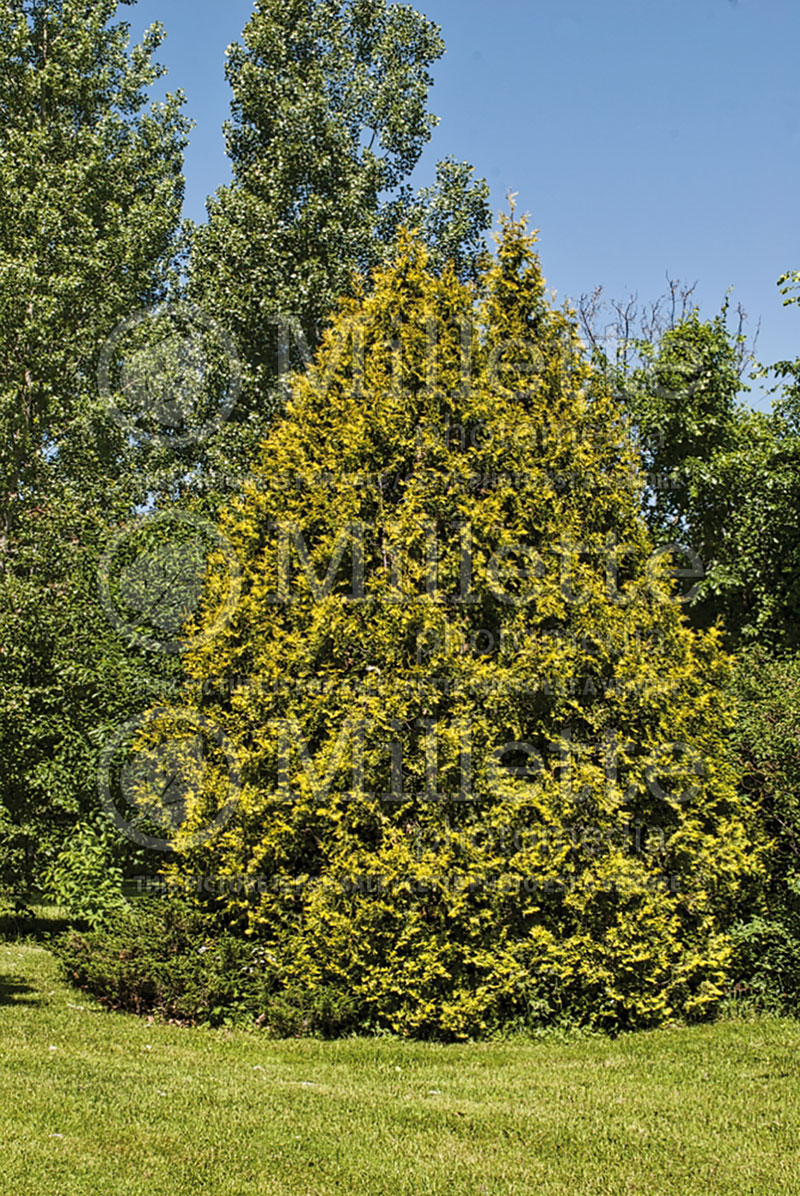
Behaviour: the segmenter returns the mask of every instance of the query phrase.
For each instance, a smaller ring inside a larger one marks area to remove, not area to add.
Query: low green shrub
[[[215,927],[205,916],[176,899],[139,898],[106,925],[86,931],[71,928],[54,940],[53,949],[70,981],[111,1008],[156,1016],[162,1019],[205,1025],[255,1024],[282,1037],[314,1033],[329,1035],[355,1028],[352,1004],[345,995],[332,991],[310,994],[285,983],[273,960],[260,944]]]

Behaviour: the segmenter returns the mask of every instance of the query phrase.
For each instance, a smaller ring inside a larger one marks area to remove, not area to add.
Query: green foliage
[[[259,0],[244,30],[244,44],[229,47],[226,73],[233,89],[232,118],[224,130],[235,179],[208,201],[208,224],[194,228],[189,292],[207,311],[218,313],[239,344],[246,365],[243,390],[234,415],[238,427],[221,449],[241,464],[255,448],[246,439],[246,429],[259,436],[285,396],[279,383],[289,362],[296,366],[315,345],[339,296],[352,292],[354,274],[366,274],[385,254],[401,221],[414,222],[437,248],[439,262],[452,257],[466,276],[486,256],[482,238],[490,223],[487,184],[473,180],[470,166],[448,159],[438,164],[436,183],[416,196],[407,182],[438,120],[426,110],[431,67],[445,51],[438,27],[410,7],[381,0]]]
[[[399,218],[404,218],[410,227],[415,227],[428,246],[430,266],[440,271],[448,262],[462,280],[478,280],[490,261],[483,236],[490,223],[488,203],[489,189],[485,182],[472,180],[472,169],[467,162],[458,162],[449,157],[437,163],[435,184],[421,189],[416,201],[410,201],[406,214],[395,205],[391,209],[391,219],[382,219],[381,239],[387,248],[392,245]]]
[[[101,929],[88,932],[67,931],[54,942],[54,949],[72,983],[98,996],[109,1007],[139,1013],[153,1013],[167,1019],[217,1023],[233,1015],[242,990],[244,977],[253,970],[253,946],[227,936],[221,941],[211,941],[207,920],[175,901],[136,899],[131,906]],[[269,982],[259,969],[259,981],[267,991]]]
[[[118,916],[126,908],[122,892],[123,877],[121,868],[114,862],[114,853],[107,826],[81,822],[71,829],[66,842],[43,877],[44,892],[68,911],[71,916],[95,929]]]
[[[764,904],[756,907],[756,916],[736,927],[734,973],[743,993],[775,1007],[796,1011],[800,1005],[800,659],[795,657],[774,658],[758,647],[742,654],[737,661],[733,681],[739,712],[732,743],[743,768],[743,786],[767,849],[764,854],[768,872]]]
[[[97,602],[97,567],[114,524],[130,517],[147,492],[147,481],[138,475],[130,441],[98,391],[97,372],[102,346],[119,321],[163,297],[172,275],[183,191],[182,152],[188,127],[179,93],[150,106],[146,91],[164,73],[153,57],[164,35],[158,24],[130,48],[128,24],[113,21],[116,5],[112,0],[42,4],[27,0],[0,0],[0,652],[5,677],[0,702],[0,821],[4,828],[0,859],[3,884],[22,894],[68,843],[70,829],[97,810],[96,756],[105,734],[150,701],[165,678],[119,637]]]
[[[623,395],[640,443],[652,484],[652,504],[648,509],[653,532],[666,536],[687,535],[698,551],[719,537],[719,529],[703,527],[705,512],[693,489],[693,472],[702,463],[729,445],[736,431],[736,398],[741,386],[737,342],[726,324],[727,304],[713,321],[702,322],[697,309],[691,312],[673,328],[666,329],[657,344],[642,341],[639,346],[641,363],[624,382]]]
[[[0,478],[0,535],[7,535],[19,509],[38,498],[64,452],[73,461],[82,444],[84,459],[113,448],[99,435],[100,444],[85,444],[87,414],[93,407],[93,383],[100,344],[118,321],[162,294],[174,245],[183,193],[182,154],[188,124],[181,113],[181,94],[146,108],[146,90],[164,72],[152,59],[164,32],[154,24],[140,45],[128,50],[128,25],[110,22],[116,9],[115,0],[42,4],[29,0],[2,0],[0,7],[0,371]],[[87,468],[80,481],[87,486],[92,470]]]
[[[548,305],[538,260],[522,224],[506,220],[496,262],[481,282],[482,301],[449,270],[437,275],[421,242],[405,234],[368,295],[344,302],[309,372],[295,379],[287,413],[266,439],[251,480],[221,524],[243,564],[242,598],[227,627],[189,652],[190,702],[237,748],[241,782],[232,788],[230,765],[211,768],[189,799],[173,874],[190,888],[205,877],[206,903],[230,926],[247,930],[273,954],[290,985],[351,994],[361,1023],[410,1035],[458,1038],[488,1032],[511,1018],[531,1023],[568,1017],[602,1027],[653,1025],[673,1016],[707,1017],[721,996],[731,949],[724,931],[759,863],[750,853],[734,778],[722,747],[732,714],[721,689],[728,669],[715,633],[693,634],[673,597],[667,559],[654,551],[641,518],[639,467],[621,415],[600,373],[585,362],[571,318]]]
[[[795,515],[800,503],[800,432],[794,383],[787,381],[782,398],[767,415],[738,402],[744,335],[727,327],[727,304],[713,321],[702,321],[694,310],[655,342],[637,342],[641,361],[635,369],[618,371],[618,390],[642,448],[649,479],[644,512],[656,541],[682,546],[680,564],[693,570],[695,583],[689,612],[697,625],[710,625],[721,616],[731,647],[755,642],[781,650],[794,650],[800,643],[800,546]],[[794,364],[785,361],[774,368],[787,379],[795,378]]]
[[[782,381],[782,393],[769,414],[735,403],[742,336],[729,330],[722,315],[705,324],[694,311],[654,343],[642,345],[643,364],[622,382],[621,393],[644,450],[650,480],[645,511],[656,538],[691,546],[705,569],[689,613],[701,626],[722,617],[727,639],[740,652],[730,684],[738,712],[730,736],[749,807],[747,817],[770,875],[763,903],[754,894],[746,917],[735,929],[733,970],[739,998],[796,1009],[800,942],[798,816],[800,697],[797,651],[800,641],[800,543],[796,516],[800,505],[800,428],[796,362],[778,362],[772,369]]]
[[[784,273],[778,280],[778,285],[780,289],[780,293],[784,296],[784,306],[786,306],[800,302],[800,295],[794,292],[800,291],[800,271],[796,270],[792,270]]]
[[[800,506],[800,436],[777,406],[770,414],[742,411],[731,446],[697,467],[692,484],[692,501],[698,508],[704,505],[716,523],[716,539],[709,539],[706,554],[708,576],[699,594],[710,614],[722,614],[733,645],[758,644],[779,652],[796,651],[800,645],[800,536],[795,515]]]
[[[177,680],[177,659],[161,657],[157,670],[148,655],[132,646],[110,622],[99,601],[97,567],[108,541],[108,521],[115,511],[82,510],[69,495],[25,511],[18,519],[0,577],[0,655],[4,682],[0,694],[0,803],[4,832],[0,840],[0,882],[8,891],[24,893],[52,863],[76,824],[98,811],[97,770],[99,751],[122,723],[149,706]]]
[[[734,925],[731,929],[733,952],[731,971],[733,978],[731,1008],[742,1007],[796,1016],[800,1010],[800,923],[795,909],[793,916],[773,919],[758,916]],[[796,890],[793,895],[796,903],[800,893]]]

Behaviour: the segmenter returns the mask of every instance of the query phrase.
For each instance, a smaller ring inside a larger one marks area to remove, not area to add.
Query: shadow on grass
[[[7,911],[0,916],[0,941],[16,941],[25,940],[45,944],[54,936],[69,928],[72,924],[64,910],[54,906],[38,906],[28,913],[20,913]]]
[[[41,996],[34,987],[22,978],[11,975],[0,974],[0,1006],[7,1005],[19,1005],[32,1006],[40,1004]]]

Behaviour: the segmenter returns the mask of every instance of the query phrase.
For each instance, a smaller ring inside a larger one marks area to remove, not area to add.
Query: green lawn
[[[60,982],[56,963],[42,947],[25,942],[0,942],[0,1196],[248,1196],[253,1192],[291,1196],[412,1196],[508,1194],[523,1196],[621,1196],[632,1193],[684,1196],[796,1196],[800,1191],[800,1024],[787,1021],[724,1022],[711,1027],[678,1028],[608,1040],[591,1038],[442,1046],[388,1040],[272,1041],[255,1033],[185,1029],[108,1013]]]

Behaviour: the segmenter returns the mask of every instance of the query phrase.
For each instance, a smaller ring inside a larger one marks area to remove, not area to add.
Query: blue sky
[[[751,332],[760,319],[759,356],[766,361],[800,354],[800,308],[783,308],[775,281],[784,270],[800,267],[800,107],[796,65],[800,34],[800,0],[496,0],[424,0],[416,6],[441,25],[448,52],[436,68],[430,107],[442,119],[417,173],[418,184],[432,180],[434,161],[449,154],[470,161],[491,185],[494,210],[504,209],[509,190],[540,230],[540,250],[547,283],[562,297],[575,297],[601,283],[609,296],[621,298],[633,291],[646,302],[663,293],[667,276],[698,284],[696,296],[705,315],[717,311],[728,287],[748,313]],[[142,0],[133,8],[120,10],[136,33],[158,19],[169,34],[160,56],[169,69],[168,87],[185,89],[195,128],[187,155],[186,215],[203,220],[205,196],[229,177],[221,130],[231,100],[223,69],[225,46],[238,38],[253,7],[249,0]]]

